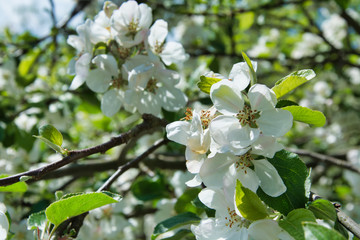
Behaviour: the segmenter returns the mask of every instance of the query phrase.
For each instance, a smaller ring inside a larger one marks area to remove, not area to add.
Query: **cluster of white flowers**
[[[197,239],[259,239],[278,239],[285,235],[289,237],[277,224],[275,220],[260,220],[252,222],[242,217],[235,204],[235,194],[236,182],[240,181],[244,187],[256,192],[259,187],[268,195],[274,197],[280,196],[286,191],[286,187],[275,168],[266,158],[271,158],[284,147],[275,139],[282,136],[289,131],[292,126],[293,120],[292,114],[288,111],[276,108],[277,100],[275,93],[265,85],[259,84],[250,85],[250,69],[246,63],[237,63],[233,67],[228,78],[211,72],[205,76],[220,80],[211,86],[210,97],[214,105],[209,110],[195,111],[187,110],[186,116],[183,120],[171,123],[166,127],[168,139],[186,146],[185,158],[188,171],[195,175],[193,179],[187,182],[189,187],[198,186],[202,183],[207,187],[199,193],[199,199],[207,206],[216,210],[215,218],[203,219],[198,226],[192,226],[192,230]],[[257,65],[253,62],[255,70]],[[269,238],[270,233],[274,238]],[[265,238],[263,234],[268,234]]]
[[[113,2],[105,2],[103,9],[96,17],[94,21],[87,19],[85,23],[76,28],[78,35],[70,35],[67,42],[78,51],[78,56],[70,63],[69,72],[75,76],[69,90],[75,90],[85,82],[91,90],[97,93],[104,93],[101,102],[101,110],[106,116],[111,116],[118,112],[121,107],[130,112],[150,113],[159,116],[162,108],[168,111],[177,111],[184,107],[187,101],[185,94],[175,87],[180,80],[180,76],[177,72],[167,69],[165,65],[181,64],[188,58],[181,43],[165,41],[168,34],[167,22],[161,19],[155,21],[152,27],[152,9],[145,4],[139,4],[135,1],[126,1],[118,8]]]

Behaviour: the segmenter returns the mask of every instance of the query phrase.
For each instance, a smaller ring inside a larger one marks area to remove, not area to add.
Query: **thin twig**
[[[308,150],[298,149],[287,149],[290,151],[303,156],[307,156],[321,161],[327,163],[341,167],[360,174],[360,169],[348,162],[341,159],[340,159],[330,156],[309,151]]]
[[[108,190],[112,183],[126,171],[130,168],[135,166],[153,152],[161,146],[165,144],[169,141],[168,139],[164,139],[159,142],[156,143],[140,155],[134,159],[128,162],[122,166],[118,168],[118,169],[101,187],[96,191],[100,192],[104,190]]]
[[[133,128],[127,132],[120,135],[112,138],[108,142],[89,148],[81,150],[69,151],[69,155],[56,162],[52,163],[40,168],[33,170],[28,171],[21,173],[8,177],[0,179],[0,186],[4,186],[19,182],[22,176],[28,176],[32,177],[31,179],[39,180],[45,175],[70,163],[82,158],[98,153],[104,153],[108,150],[114,147],[122,144],[128,142],[131,138],[135,137],[142,132],[155,127],[162,126],[166,126],[166,121],[153,116],[149,114],[142,114],[143,122]]]

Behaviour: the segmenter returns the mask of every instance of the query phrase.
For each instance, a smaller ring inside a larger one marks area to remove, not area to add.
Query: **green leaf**
[[[178,227],[186,225],[200,222],[201,218],[199,218],[196,214],[189,212],[185,212],[187,213],[182,213],[176,216],[167,219],[163,221],[156,225],[154,232],[151,239],[153,240],[154,239],[159,235],[163,233],[167,232]]]
[[[201,190],[202,189],[196,188],[189,188],[180,196],[175,204],[174,208],[177,213],[190,212],[197,213],[195,214],[200,214],[201,211],[198,210],[201,208],[197,208],[193,203],[193,200],[197,198],[198,194]]]
[[[194,235],[192,233],[191,230],[186,229],[182,229],[178,231],[173,235],[173,236],[165,238],[162,238],[162,240],[182,240],[185,238],[183,237],[192,236]]]
[[[212,85],[215,83],[219,82],[222,79],[217,78],[213,78],[204,76],[200,76],[200,80],[197,84],[197,85],[201,91],[205,93],[210,94],[210,90]]]
[[[326,122],[326,118],[322,112],[310,109],[305,107],[299,106],[286,106],[288,107],[284,107],[281,109],[287,110],[291,112],[293,116],[293,120],[303,122],[312,125],[316,127],[320,127],[324,126]]]
[[[298,156],[294,153],[289,152],[285,150],[281,150],[275,154],[274,158],[267,160],[275,167],[287,188],[287,191],[281,195],[277,197],[271,197],[266,194],[259,188],[257,192],[258,196],[269,206],[285,215],[286,215],[293,210],[299,208],[304,208],[308,200],[305,195],[305,184],[308,174],[307,167]]]
[[[242,216],[247,219],[252,220],[257,220],[266,218],[268,215],[266,207],[264,205],[256,194],[249,189],[245,187],[242,186],[241,182],[237,180],[235,198],[236,205]]]
[[[66,150],[61,147],[61,146],[63,142],[63,137],[62,135],[54,126],[50,125],[45,125],[39,128],[39,132],[40,136],[38,136],[32,135],[35,137],[40,139],[45,142],[48,146],[52,148],[56,151],[62,154],[66,154],[67,152]]]
[[[279,100],[276,105],[276,108],[282,108],[288,106],[297,106],[299,105],[295,102],[288,100]]]
[[[296,209],[292,211],[286,216],[286,218],[279,221],[279,226],[285,230],[296,240],[303,240],[305,239],[304,232],[302,224],[304,222],[316,222],[316,218],[312,212],[306,209]]]
[[[44,231],[46,224],[47,220],[45,212],[45,210],[39,212],[31,214],[28,218],[27,221],[27,229],[30,230],[34,230],[39,229],[42,231]]]
[[[331,202],[327,200],[323,199],[318,199],[314,201],[309,205],[308,209],[313,212],[316,217],[317,218],[325,220],[329,220],[334,221],[337,219],[337,216],[335,208]]]
[[[301,70],[294,72],[287,76],[279,80],[272,89],[275,93],[277,97],[278,98],[279,98],[285,95],[294,89],[305,83],[315,77],[316,75],[314,71],[310,69],[304,69],[306,70]]]
[[[338,218],[337,218],[334,225],[334,229],[338,231],[340,233],[347,239],[349,239],[349,235],[347,229],[339,222]],[[353,239],[355,239],[354,237]]]
[[[257,83],[257,79],[256,74],[250,59],[249,58],[243,51],[242,54],[243,58],[247,64],[249,68],[250,76],[250,84],[251,86]]]
[[[341,8],[345,10],[347,7],[348,9],[348,6],[351,0],[335,0],[335,1]]]
[[[0,186],[0,192],[18,192],[23,193],[21,192],[26,192],[28,187],[26,183],[24,182],[19,182],[6,186]],[[0,179],[3,178],[10,176],[6,174],[2,174],[1,176],[0,174]]]
[[[41,50],[38,48],[34,50],[27,53],[21,60],[18,67],[18,71],[21,77],[27,77],[27,76],[29,73],[35,62],[40,55],[41,54]]]
[[[117,203],[120,196],[116,195],[117,199],[112,198],[108,194],[101,192],[97,192],[95,193],[86,193],[79,195],[74,196],[60,200],[51,204],[50,206],[46,208],[45,212],[47,217],[49,221],[55,225],[55,227],[59,226],[62,222],[70,218],[81,214],[97,208],[105,205],[113,203]]]
[[[243,31],[244,31],[250,28],[253,24],[255,19],[255,15],[254,12],[249,11],[249,12],[242,13],[237,15],[237,18],[239,22],[239,29]]]
[[[346,240],[340,233],[332,229],[329,229],[316,223],[308,222],[304,223],[303,222],[303,226],[306,240],[321,239],[341,240]]]
[[[131,190],[135,197],[140,200],[144,201],[148,201],[162,198],[167,197],[169,195],[166,183],[164,177],[161,175],[157,175],[154,177],[142,176],[136,179],[132,185]]]

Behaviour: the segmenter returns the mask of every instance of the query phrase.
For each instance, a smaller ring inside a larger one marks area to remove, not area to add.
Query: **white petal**
[[[87,53],[86,53],[82,55],[81,56],[76,62],[75,65],[75,71],[76,75],[73,80],[69,88],[70,90],[74,90],[81,86],[86,80],[87,76],[88,78],[89,70],[89,66],[91,59],[91,54]]]
[[[255,171],[250,168],[246,167],[242,167],[236,168],[235,164],[230,167],[230,172],[231,176],[235,179],[238,179],[242,184],[245,187],[256,193],[260,183],[260,180],[256,174]]]
[[[98,93],[102,93],[106,91],[109,87],[109,85],[112,79],[110,74],[107,73],[100,69],[89,70],[89,74],[86,80],[86,82],[89,88],[93,91]]]
[[[249,234],[251,239],[257,240],[261,240],[265,239],[269,240],[288,239],[293,239],[287,232],[280,227],[276,221],[268,219],[263,219],[254,222],[249,226],[248,231]]]
[[[129,87],[135,90],[141,90],[141,91],[145,90],[146,87],[152,75],[153,71],[153,65],[147,64],[144,64],[140,65],[131,70],[128,75]]]
[[[191,187],[196,187],[200,185],[201,185],[202,182],[200,177],[199,174],[196,174],[193,179],[189,180],[190,181],[185,182],[186,186]]]
[[[241,62],[241,63],[234,64],[229,75],[229,79],[231,79],[240,90],[244,90],[249,84],[250,82],[249,69],[246,63],[245,62]]]
[[[262,110],[272,109],[276,106],[277,100],[275,93],[270,89],[266,86],[261,84],[254,84],[249,90],[248,95],[252,109],[255,110],[264,111]]]
[[[180,90],[176,88],[169,88],[161,87],[157,90],[157,94],[160,100],[160,103],[163,108],[168,111],[175,112],[173,111],[178,111],[185,106],[187,102],[187,98],[185,94]]]
[[[158,96],[155,95],[151,93],[145,91],[141,93],[139,91],[135,91],[139,94],[139,99],[136,105],[138,110],[141,114],[148,113],[148,114],[152,114],[155,116],[160,116],[161,110],[160,100],[159,100]]]
[[[171,123],[166,126],[167,138],[183,145],[187,145],[187,139],[190,134],[190,128],[191,124],[189,122],[183,121],[176,121]]]
[[[284,146],[276,141],[276,138],[269,136],[260,135],[258,139],[252,144],[252,149],[251,153],[254,154],[261,155],[268,158],[273,158],[274,154],[284,148]]]
[[[240,125],[238,121],[235,117],[222,115],[217,117],[211,121],[209,129],[210,129],[210,134],[213,140],[220,146],[224,145],[228,145],[229,143],[227,139],[227,136],[229,132],[229,130],[234,124],[234,128],[239,127],[240,127]]]
[[[186,166],[189,172],[194,174],[199,173],[199,172],[204,161],[205,155],[203,154],[197,154],[191,151],[191,149],[187,147],[186,150],[185,155],[186,155],[185,157],[187,161],[186,162]]]
[[[170,65],[173,63],[180,65],[188,59],[188,55],[186,53],[184,48],[182,44],[177,42],[168,42],[164,44],[163,50],[160,54],[160,56],[163,61],[166,65]]]
[[[198,195],[199,198],[202,203],[208,207],[216,210],[220,212],[223,212],[228,213],[227,210],[228,206],[229,207],[224,195],[223,191],[219,189],[206,188],[202,190],[201,191]]]
[[[259,127],[263,134],[268,136],[279,137],[284,135],[291,129],[293,122],[293,118],[292,114],[288,111],[287,110],[279,109],[275,109],[262,111],[259,119],[257,119],[257,123]]]
[[[109,54],[102,54],[98,55],[91,61],[96,64],[98,68],[104,71],[105,71],[112,76],[117,77],[118,75],[118,68],[116,59],[113,56]]]
[[[113,89],[111,89],[104,94],[101,101],[101,109],[104,114],[109,117],[110,117],[117,113],[120,109],[122,105],[123,99],[124,98],[120,95],[119,90]]]
[[[260,130],[256,128],[252,128],[247,125],[242,127],[239,123],[238,126],[234,125],[232,125],[229,129],[227,134],[227,138],[231,146],[235,149],[241,149],[246,148],[252,144],[259,136],[260,132]]]
[[[139,6],[140,17],[139,22],[139,27],[143,28],[144,29],[148,29],[150,26],[152,22],[152,9],[148,6],[145,4],[141,3]]]
[[[9,228],[9,224],[6,214],[2,212],[0,212],[0,240],[4,240],[8,237],[7,236]]]
[[[230,165],[233,164],[235,159],[228,156],[230,155],[227,154],[216,154],[214,157],[206,159],[203,164],[200,170],[200,174],[201,178],[206,186],[209,187],[223,187],[223,178],[225,175],[229,170]]]
[[[161,47],[161,46],[165,40],[166,37],[168,33],[168,26],[167,22],[161,19],[157,19],[159,20],[156,20],[150,29],[150,32],[148,38],[148,42],[149,44],[153,49],[154,52],[156,46]]]
[[[216,109],[220,112],[226,115],[236,115],[239,111],[243,109],[244,103],[241,92],[237,91],[232,82],[228,80],[222,80],[212,85],[210,91],[210,96],[213,103]]]
[[[265,193],[270,196],[275,197],[279,196],[285,192],[287,188],[286,187],[274,166],[269,162],[266,160],[255,160],[251,162],[254,164],[254,169],[256,173],[260,180],[260,186]]]

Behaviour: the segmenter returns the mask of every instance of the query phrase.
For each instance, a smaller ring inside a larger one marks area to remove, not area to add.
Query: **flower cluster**
[[[111,116],[118,112],[121,107],[130,112],[150,113],[159,116],[162,108],[168,111],[177,111],[186,105],[187,99],[183,92],[175,87],[180,80],[180,76],[177,72],[167,69],[165,65],[181,64],[188,58],[181,43],[165,41],[168,34],[168,27],[167,22],[161,19],[155,21],[152,26],[152,9],[145,4],[139,4],[135,1],[126,1],[119,8],[113,2],[105,2],[103,9],[96,17],[94,21],[87,19],[85,23],[76,28],[78,35],[70,35],[67,42],[78,51],[78,56],[70,62],[69,72],[75,75],[69,90],[75,90],[85,82],[90,89],[97,93],[104,93],[101,102],[101,110],[106,116]]]
[[[203,219],[198,226],[192,226],[192,231],[198,239],[245,239],[249,237],[253,239],[261,239],[262,234],[273,234],[277,240],[284,233],[274,220],[260,220],[252,222],[242,217],[235,204],[235,189],[238,180],[245,187],[254,192],[260,187],[267,195],[274,197],[280,196],[286,191],[286,187],[274,166],[266,158],[273,158],[275,153],[284,147],[275,139],[282,136],[289,131],[292,126],[293,120],[292,114],[288,111],[276,108],[277,98],[274,92],[263,84],[250,84],[251,75],[249,66],[245,63],[238,63],[233,66],[228,78],[211,72],[204,76],[218,81],[210,87],[210,97],[214,105],[209,110],[195,111],[187,110],[186,117],[182,120],[171,123],[166,127],[168,139],[186,146],[185,158],[188,171],[194,174],[194,178],[186,184],[191,187],[198,186],[202,183],[207,187],[199,193],[199,199],[207,206],[216,210],[215,218]],[[252,62],[254,68],[256,71],[256,63]]]

